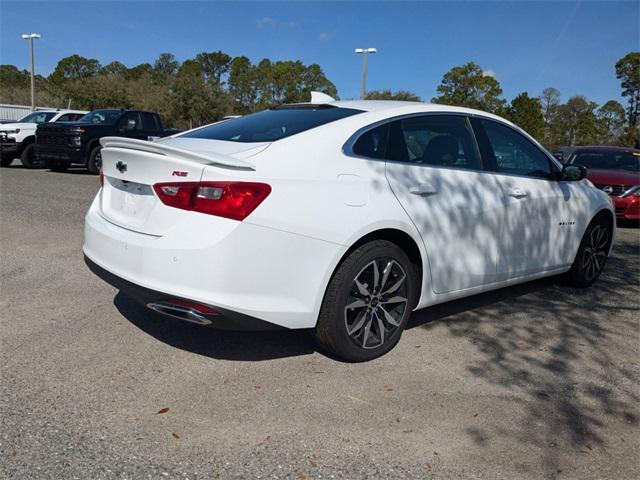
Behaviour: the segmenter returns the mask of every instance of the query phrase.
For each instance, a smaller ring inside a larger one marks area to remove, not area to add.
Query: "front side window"
[[[73,114],[63,114],[55,121],[58,122],[63,122],[72,121],[76,119],[76,116]]]
[[[98,124],[113,124],[117,121],[120,116],[122,112],[120,110],[110,109],[103,109],[101,110],[95,110],[85,115],[79,119],[79,122],[85,123]]]
[[[490,151],[494,155],[498,172],[540,178],[550,178],[552,174],[552,168],[549,158],[534,144],[512,128],[490,120],[480,119],[490,145]]]
[[[429,166],[435,166],[478,170],[482,168],[476,151],[471,132],[465,117],[449,115],[426,115],[398,120],[391,123],[386,158],[390,160],[401,161]]]
[[[182,137],[232,141],[245,143],[252,142],[272,142],[362,112],[361,110],[321,105],[282,106],[218,123],[183,134]]]

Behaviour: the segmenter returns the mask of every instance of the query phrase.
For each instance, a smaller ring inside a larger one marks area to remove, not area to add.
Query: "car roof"
[[[463,107],[431,103],[406,101],[382,100],[351,100],[341,101],[326,103],[324,105],[346,108],[356,109],[371,113],[383,113],[388,117],[419,113],[443,113],[462,114],[480,116],[487,118],[491,118],[510,125],[515,126],[513,123],[504,118],[485,111]]]
[[[37,110],[30,113],[50,113],[59,114],[74,113],[78,113],[83,114],[88,113],[87,111],[77,110],[69,110],[65,109],[53,110],[46,110],[42,109],[44,110]]]
[[[602,145],[594,145],[590,146],[582,146],[574,147],[574,153],[578,153],[582,151],[595,151],[608,152],[606,151],[613,152],[640,152],[640,149],[635,149],[631,147],[612,146]]]

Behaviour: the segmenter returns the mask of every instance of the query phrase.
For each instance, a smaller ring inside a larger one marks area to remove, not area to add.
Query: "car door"
[[[444,293],[483,285],[495,281],[499,234],[503,215],[503,197],[493,174],[484,171],[467,116],[431,114],[398,119],[390,124],[386,158],[386,177],[395,195],[421,234],[427,251],[433,292]]]
[[[499,279],[504,280],[551,269],[570,263],[571,252],[575,253],[576,232],[582,222],[575,215],[576,209],[572,208],[576,195],[569,182],[558,182],[559,169],[541,149],[517,130],[506,124],[488,119],[476,118],[472,120],[485,165],[496,171],[495,177],[504,196],[505,216],[500,235],[497,271]]]

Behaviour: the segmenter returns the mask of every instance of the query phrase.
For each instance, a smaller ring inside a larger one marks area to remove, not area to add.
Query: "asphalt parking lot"
[[[590,290],[569,289],[551,278],[428,309],[418,313],[397,348],[381,359],[362,364],[344,364],[316,351],[305,332],[247,333],[219,332],[161,317],[138,306],[91,274],[82,261],[83,215],[98,188],[98,178],[79,171],[62,174],[14,167],[0,170],[1,314],[0,476],[4,478],[190,478],[493,478],[529,478],[632,479],[640,472],[640,285],[640,231],[635,225],[619,229],[614,252],[600,281]]]

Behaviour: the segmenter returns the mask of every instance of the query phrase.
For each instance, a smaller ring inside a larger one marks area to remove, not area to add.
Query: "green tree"
[[[244,114],[255,111],[258,96],[257,77],[257,70],[246,56],[240,56],[234,58],[230,63],[228,82],[229,92],[236,106],[236,112]]]
[[[177,71],[180,63],[176,60],[174,55],[170,53],[161,53],[158,58],[154,63],[153,68],[155,74],[160,78],[171,77],[175,75]]]
[[[201,67],[202,71],[206,78],[216,85],[221,85],[223,81],[222,78],[228,72],[230,65],[231,57],[225,53],[220,51],[214,52],[203,52],[196,55],[195,60]]]
[[[125,73],[125,78],[128,80],[133,80],[138,79],[144,76],[149,76],[153,75],[153,69],[152,65],[148,63],[143,63],[145,64],[140,64],[127,70]]]
[[[0,88],[4,89],[6,88],[25,87],[30,85],[30,73],[26,70],[18,70],[14,65],[0,65]]]
[[[598,109],[596,115],[598,138],[598,143],[602,144],[613,145],[620,144],[624,133],[625,119],[625,109],[620,103],[614,100],[610,100]]]
[[[622,97],[628,97],[627,118],[627,129],[624,141],[627,144],[640,148],[640,124],[639,120],[640,114],[640,52],[630,52],[616,63],[615,67],[617,79],[621,81]]]
[[[114,61],[102,67],[100,74],[104,74],[118,76],[124,76],[127,71],[127,67],[119,61]]]
[[[410,101],[421,102],[422,100],[419,96],[412,92],[405,90],[399,90],[393,93],[389,88],[384,90],[374,90],[367,93],[365,98],[368,100],[387,100],[406,101]]]
[[[74,54],[74,55],[66,57],[60,60],[53,72],[49,77],[49,81],[54,83],[61,84],[69,80],[83,80],[94,76],[99,73],[101,68],[99,60],[87,58]]]
[[[628,123],[633,126],[638,124],[640,104],[640,52],[631,52],[617,62],[615,66],[616,74],[616,78],[621,81],[622,93],[622,97],[628,97],[628,104],[627,113]]]
[[[497,79],[491,76],[485,75],[481,67],[473,62],[469,62],[464,65],[452,68],[444,75],[441,83],[437,88],[439,96],[432,98],[432,102],[442,104],[469,107],[495,113],[502,113],[505,107],[505,101],[500,98],[502,90]]]
[[[320,65],[316,64],[311,64],[306,67],[302,74],[303,91],[303,96],[307,96],[307,101],[310,97],[310,92],[315,91],[324,93],[334,98],[338,99],[337,89],[333,83],[328,79],[326,77]]]
[[[558,124],[559,130],[564,133],[559,137],[562,143],[569,146],[584,145],[592,144],[597,142],[597,137],[596,118],[594,112],[598,105],[594,102],[591,102],[582,95],[577,95],[569,99],[566,104],[558,106]]]
[[[557,109],[560,103],[560,93],[555,87],[547,87],[542,92],[540,99],[544,124],[544,144],[549,148],[553,148],[557,146],[555,129],[556,125]]]
[[[524,92],[516,96],[506,110],[506,117],[539,141],[543,139],[545,130],[545,126],[540,99],[529,97],[528,93]]]

